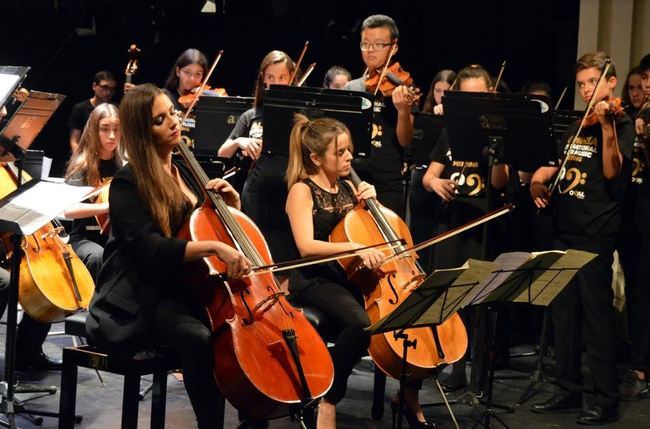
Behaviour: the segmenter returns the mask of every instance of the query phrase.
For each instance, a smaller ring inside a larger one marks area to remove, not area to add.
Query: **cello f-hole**
[[[254,316],[245,298],[245,294],[250,294],[249,290],[243,289],[245,290],[240,291],[240,297],[243,304],[249,316],[248,320],[246,319],[242,319],[243,324],[246,325],[252,324],[254,320]]]
[[[392,274],[387,276],[387,277],[391,292],[393,293],[394,297],[389,298],[388,302],[393,305],[396,305],[400,300],[395,287],[391,279],[395,276]]]

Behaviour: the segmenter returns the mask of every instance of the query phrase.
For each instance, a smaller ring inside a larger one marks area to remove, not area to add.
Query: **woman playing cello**
[[[356,243],[328,243],[329,234],[344,216],[356,205],[358,200],[376,198],[375,188],[366,182],[361,182],[357,189],[343,178],[350,174],[352,157],[350,133],[343,123],[329,118],[322,118],[311,121],[304,116],[298,115],[291,134],[289,164],[286,175],[289,188],[286,209],[297,248],[302,256],[328,255],[363,247]],[[345,396],[347,381],[355,363],[365,352],[370,341],[369,334],[363,329],[370,324],[368,316],[364,310],[359,290],[347,280],[344,271],[334,263],[300,269],[292,274],[289,288],[293,299],[296,303],[317,307],[340,327],[332,355],[335,371],[333,386],[321,401],[317,423],[319,429],[334,428],[336,424],[336,404]],[[411,427],[427,427],[417,400],[417,389],[406,388],[407,416]],[[383,253],[376,251],[360,256],[367,268],[379,267],[384,259]]]
[[[152,85],[140,85],[126,94],[120,106],[122,142],[131,162],[114,174],[109,198],[112,234],[106,245],[104,259],[86,326],[89,339],[112,353],[131,354],[138,348],[164,345],[181,359],[185,386],[197,418],[199,428],[213,427],[218,417],[215,403],[220,394],[213,375],[213,353],[209,330],[200,310],[190,298],[179,277],[183,263],[214,255],[227,264],[228,278],[239,278],[248,272],[252,264],[240,252],[218,241],[188,241],[175,238],[193,208],[197,206],[203,193],[182,165],[172,162],[172,151],[180,141],[180,122],[170,98]],[[207,187],[219,191],[229,206],[239,207],[239,196],[226,181],[218,179],[209,182]]]

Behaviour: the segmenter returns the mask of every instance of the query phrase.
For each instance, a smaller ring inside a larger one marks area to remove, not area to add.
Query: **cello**
[[[60,321],[80,309],[87,308],[94,292],[94,282],[87,268],[68,244],[64,243],[59,234],[63,231],[63,227],[48,223],[33,234],[24,237],[22,248],[24,255],[20,263],[19,292],[19,301],[24,310],[33,318],[44,323]],[[9,163],[3,163],[0,169],[0,197],[4,197],[17,188],[19,173]],[[2,237],[5,248],[11,250],[11,246],[7,237]]]
[[[214,255],[186,265],[186,276],[191,289],[196,293],[205,309],[213,332],[214,374],[221,391],[227,400],[240,411],[251,417],[264,418],[281,415],[288,404],[304,404],[322,396],[328,391],[333,381],[333,365],[328,351],[322,339],[302,313],[289,304],[273,274],[267,273],[234,280],[222,278],[227,266]],[[224,242],[238,249],[256,266],[271,264],[271,256],[267,245],[257,226],[241,212],[228,206],[219,194],[211,190],[205,190],[205,203],[193,212],[180,237],[195,240],[212,240]],[[198,183],[205,187],[209,179],[183,140],[178,148]]]
[[[364,298],[365,309],[372,323],[391,313],[407,296],[421,284],[425,277],[425,273],[417,262],[413,252],[405,251],[413,246],[412,237],[405,223],[392,211],[382,206],[373,198],[363,202],[348,212],[345,217],[334,229],[330,235],[330,242],[355,242],[364,245],[371,245],[381,242],[405,239],[407,246],[398,246],[382,252],[389,258],[377,270],[359,269],[359,258],[346,258],[339,261],[344,269],[349,280],[359,286]],[[405,329],[410,341],[417,341],[417,347],[409,352],[406,364],[406,372],[414,378],[423,378],[429,376],[435,368],[444,363],[453,363],[464,356],[468,343],[467,333],[460,317],[457,313],[442,324],[431,329],[426,327]],[[369,353],[376,365],[389,376],[399,379],[402,371],[402,361],[403,343],[391,332],[371,336]],[[356,188],[360,184],[362,179],[351,169],[350,177]]]

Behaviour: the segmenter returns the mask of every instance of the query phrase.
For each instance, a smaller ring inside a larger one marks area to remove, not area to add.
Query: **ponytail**
[[[318,173],[320,167],[315,164],[311,158],[311,153],[320,157],[324,155],[330,143],[339,135],[343,133],[350,135],[348,128],[340,121],[330,118],[320,118],[313,120],[308,119],[305,115],[296,113],[294,116],[294,125],[290,135],[288,168],[284,176],[289,188],[301,180]],[[352,143],[350,143],[350,150],[352,150]]]
[[[294,125],[290,134],[289,151],[289,157],[287,170],[285,174],[285,179],[287,182],[289,188],[300,180],[306,178],[305,167],[304,168],[305,161],[303,152],[307,152],[305,157],[311,162],[309,157],[310,153],[304,150],[303,141],[303,133],[310,121],[305,115],[297,113],[294,116]]]

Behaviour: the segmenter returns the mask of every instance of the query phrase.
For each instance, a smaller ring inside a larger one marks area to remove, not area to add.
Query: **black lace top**
[[[328,241],[329,235],[334,228],[356,204],[357,200],[350,185],[343,180],[339,179],[338,184],[338,193],[329,192],[320,187],[310,179],[302,180],[310,189],[313,202],[312,214],[313,218],[314,238],[318,240]],[[289,288],[292,293],[296,293],[305,289],[316,282],[329,281],[344,284],[348,284],[343,270],[336,261],[327,263],[303,267],[293,272]]]

